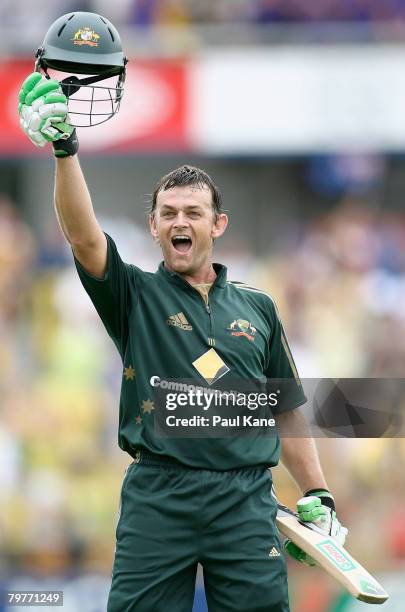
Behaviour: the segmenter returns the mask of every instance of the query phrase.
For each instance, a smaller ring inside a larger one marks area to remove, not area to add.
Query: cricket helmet
[[[48,68],[73,75],[60,80],[63,92],[68,97],[69,122],[76,127],[88,127],[102,123],[113,117],[119,110],[123,94],[127,60],[123,52],[120,37],[117,30],[110,21],[98,14],[87,12],[74,12],[63,15],[52,24],[46,34],[42,46],[37,50],[35,69],[39,72],[43,71],[49,79]],[[116,83],[100,86],[93,83],[116,78]],[[76,74],[89,76],[79,79]],[[80,97],[76,96],[81,89]]]

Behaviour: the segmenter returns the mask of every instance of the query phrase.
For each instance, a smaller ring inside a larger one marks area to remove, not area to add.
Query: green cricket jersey
[[[94,278],[76,260],[76,266],[81,280],[107,330],[122,357],[123,367],[119,421],[119,446],[134,457],[139,449],[170,457],[188,466],[208,469],[225,470],[257,465],[275,466],[279,460],[280,444],[278,436],[267,436],[257,432],[245,436],[182,438],[178,437],[157,435],[155,429],[155,388],[174,380],[186,380],[208,389],[219,377],[226,386],[227,380],[240,379],[264,381],[268,378],[291,379],[288,402],[280,403],[272,409],[273,414],[295,408],[306,401],[301,385],[275,305],[268,294],[240,283],[228,281],[225,266],[214,264],[217,277],[209,292],[209,301],[207,305],[200,293],[179,275],[166,269],[163,262],[156,273],[144,272],[135,266],[123,263],[113,240],[107,235],[108,257],[106,273],[102,280]],[[190,416],[196,410],[189,405]]]

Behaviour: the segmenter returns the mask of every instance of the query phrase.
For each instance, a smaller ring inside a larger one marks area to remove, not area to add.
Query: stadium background
[[[405,360],[405,236],[404,199],[405,175],[405,2],[401,0],[311,0],[116,0],[112,6],[104,1],[42,1],[40,12],[23,0],[5,1],[0,8],[0,313],[0,577],[2,588],[55,588],[65,590],[65,610],[104,611],[114,546],[114,534],[120,484],[128,459],[117,447],[117,412],[121,364],[73,270],[71,255],[59,232],[52,208],[53,162],[48,152],[37,152],[19,131],[15,102],[20,83],[33,66],[33,54],[52,20],[71,9],[104,13],[119,29],[130,61],[126,92],[120,115],[105,126],[81,131],[82,163],[102,227],[114,237],[124,259],[152,271],[160,256],[146,230],[146,206],[154,182],[164,173],[186,161],[203,167],[216,178],[231,216],[230,230],[218,244],[216,258],[229,266],[231,279],[247,281],[271,292],[277,301],[302,377],[403,377]],[[381,609],[404,610],[405,520],[404,441],[389,439],[330,439],[319,442],[321,459],[343,523],[349,526],[348,549],[381,578],[392,597]],[[290,562],[289,569],[292,612],[354,611],[365,607],[351,602],[325,574]],[[274,471],[280,499],[293,506],[299,492],[281,467]],[[206,610],[200,581],[194,612]]]

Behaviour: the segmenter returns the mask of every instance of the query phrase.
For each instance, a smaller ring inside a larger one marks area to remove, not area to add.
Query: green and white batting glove
[[[305,493],[304,497],[297,501],[297,513],[301,521],[306,522],[310,522],[314,524],[328,535],[332,536],[343,546],[349,530],[341,525],[336,516],[334,499],[332,495],[329,491],[322,489],[314,489]],[[316,561],[295,544],[287,539],[284,544],[286,551],[295,559],[309,566],[316,566]]]
[[[78,149],[78,141],[74,127],[68,124],[68,113],[67,98],[63,93],[60,84],[57,80],[47,79],[38,72],[34,72],[24,81],[19,93],[19,105],[20,125],[22,129],[34,144],[39,147],[43,147],[49,142],[53,143],[55,156],[62,157],[75,154]]]

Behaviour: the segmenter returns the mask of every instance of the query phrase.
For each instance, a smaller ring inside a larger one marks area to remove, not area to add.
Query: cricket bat
[[[313,523],[307,523],[300,521],[297,514],[287,507],[278,504],[276,523],[280,532],[308,554],[352,594],[356,598],[361,601],[372,604],[383,604],[389,596],[379,583],[332,537],[327,535]]]

